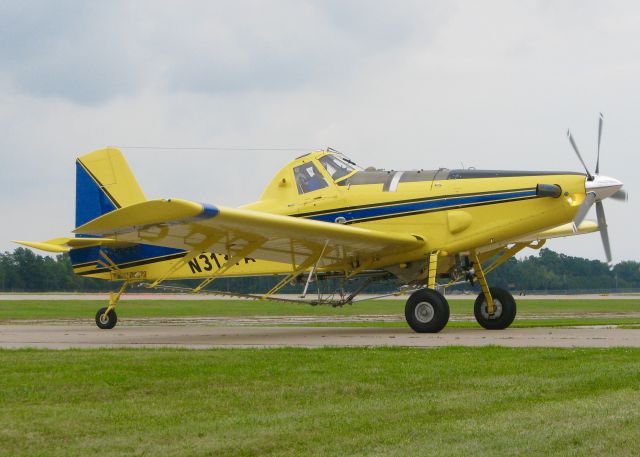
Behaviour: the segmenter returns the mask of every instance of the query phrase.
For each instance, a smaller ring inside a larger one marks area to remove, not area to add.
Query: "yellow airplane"
[[[569,139],[587,173],[549,171],[543,172],[452,169],[397,171],[361,168],[339,152],[330,149],[310,153],[294,159],[276,174],[258,201],[236,209],[174,198],[147,200],[119,149],[111,148],[97,150],[76,159],[76,206],[75,237],[56,238],[43,242],[16,241],[24,245],[51,252],[68,252],[76,275],[123,282],[119,292],[111,294],[110,303],[96,313],[96,324],[103,329],[113,328],[117,321],[115,307],[128,284],[140,283],[176,291],[162,282],[174,279],[201,279],[191,292],[219,293],[204,288],[219,277],[279,275],[283,278],[265,295],[236,294],[253,298],[272,298],[285,285],[297,280],[303,289],[300,300],[317,304],[343,305],[352,303],[365,286],[375,281],[394,279],[406,290],[413,290],[406,303],[405,314],[409,326],[417,332],[439,332],[449,322],[449,304],[440,290],[463,281],[478,281],[482,291],[475,301],[474,312],[477,322],[486,329],[506,329],[516,317],[516,301],[508,291],[488,285],[485,275],[524,248],[539,249],[547,239],[600,231],[609,263],[611,256],[602,201],[607,198],[627,199],[620,181],[599,174],[599,152],[603,118],[599,118],[598,159],[594,175],[589,172],[570,133]],[[335,294],[304,300],[311,282],[330,278],[345,285]],[[597,210],[598,223],[583,220],[594,202]],[[355,277],[365,277],[353,291],[344,290]]]

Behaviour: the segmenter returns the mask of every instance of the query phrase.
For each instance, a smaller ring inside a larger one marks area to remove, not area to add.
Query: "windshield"
[[[328,185],[313,163],[309,162],[294,168],[294,176],[299,194],[307,193],[327,187]]]
[[[353,166],[333,155],[328,154],[318,159],[332,178],[335,180],[337,180],[351,173],[357,169]]]

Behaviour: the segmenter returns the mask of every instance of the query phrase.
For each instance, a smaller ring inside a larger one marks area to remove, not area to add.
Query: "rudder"
[[[138,203],[146,200],[144,194],[123,155],[121,151],[115,148],[104,148],[79,157],[76,162],[76,215],[75,226],[78,227],[100,216],[116,209]]]

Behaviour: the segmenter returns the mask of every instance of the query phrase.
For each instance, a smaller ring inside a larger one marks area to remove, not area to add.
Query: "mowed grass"
[[[117,306],[118,318],[186,317],[313,316],[389,315],[404,318],[404,300],[369,300],[341,307],[319,306],[268,301],[244,300],[210,300],[204,301],[182,300],[124,300]],[[640,324],[640,317],[628,316],[587,316],[576,318],[576,315],[588,313],[640,313],[640,300],[619,300],[608,298],[591,300],[518,300],[518,317],[513,325],[517,327],[576,325],[631,325]],[[6,301],[0,300],[0,320],[87,318],[92,318],[98,309],[106,305],[106,301],[82,301],[74,300],[52,301]],[[452,315],[473,317],[473,299],[449,299]],[[345,323],[338,324],[351,326],[368,325],[387,326],[406,325],[392,322],[384,322],[375,324]],[[450,322],[450,326],[460,327],[477,326],[476,322]],[[531,319],[532,315],[536,315],[537,319]]]
[[[369,300],[339,307],[277,302],[265,300],[130,300],[122,299],[117,309],[119,316],[136,317],[164,317],[215,316],[226,317],[269,316],[337,316],[370,315],[404,315],[405,300]],[[86,301],[76,300],[0,300],[0,319],[86,318],[94,316],[96,311],[107,304],[107,299]],[[640,312],[640,299],[625,299],[619,300],[607,298],[588,300],[573,299],[559,300],[520,300],[516,297],[519,314],[560,314],[601,312],[610,313]],[[461,299],[451,298],[449,302],[452,314],[473,314],[473,299]]]
[[[196,351],[139,349],[129,350],[0,350],[0,454],[13,456],[160,455],[166,456],[315,455],[455,456],[476,455],[602,455],[635,456],[640,455],[640,349],[557,349],[467,348],[453,347],[434,349],[388,348],[368,349],[233,349]]]

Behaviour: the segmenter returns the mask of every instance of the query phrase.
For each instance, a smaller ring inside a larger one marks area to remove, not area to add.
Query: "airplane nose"
[[[601,201],[613,195],[621,189],[624,183],[614,178],[600,175],[594,177],[592,181],[586,180],[586,193],[595,193],[596,197],[596,201]]]

